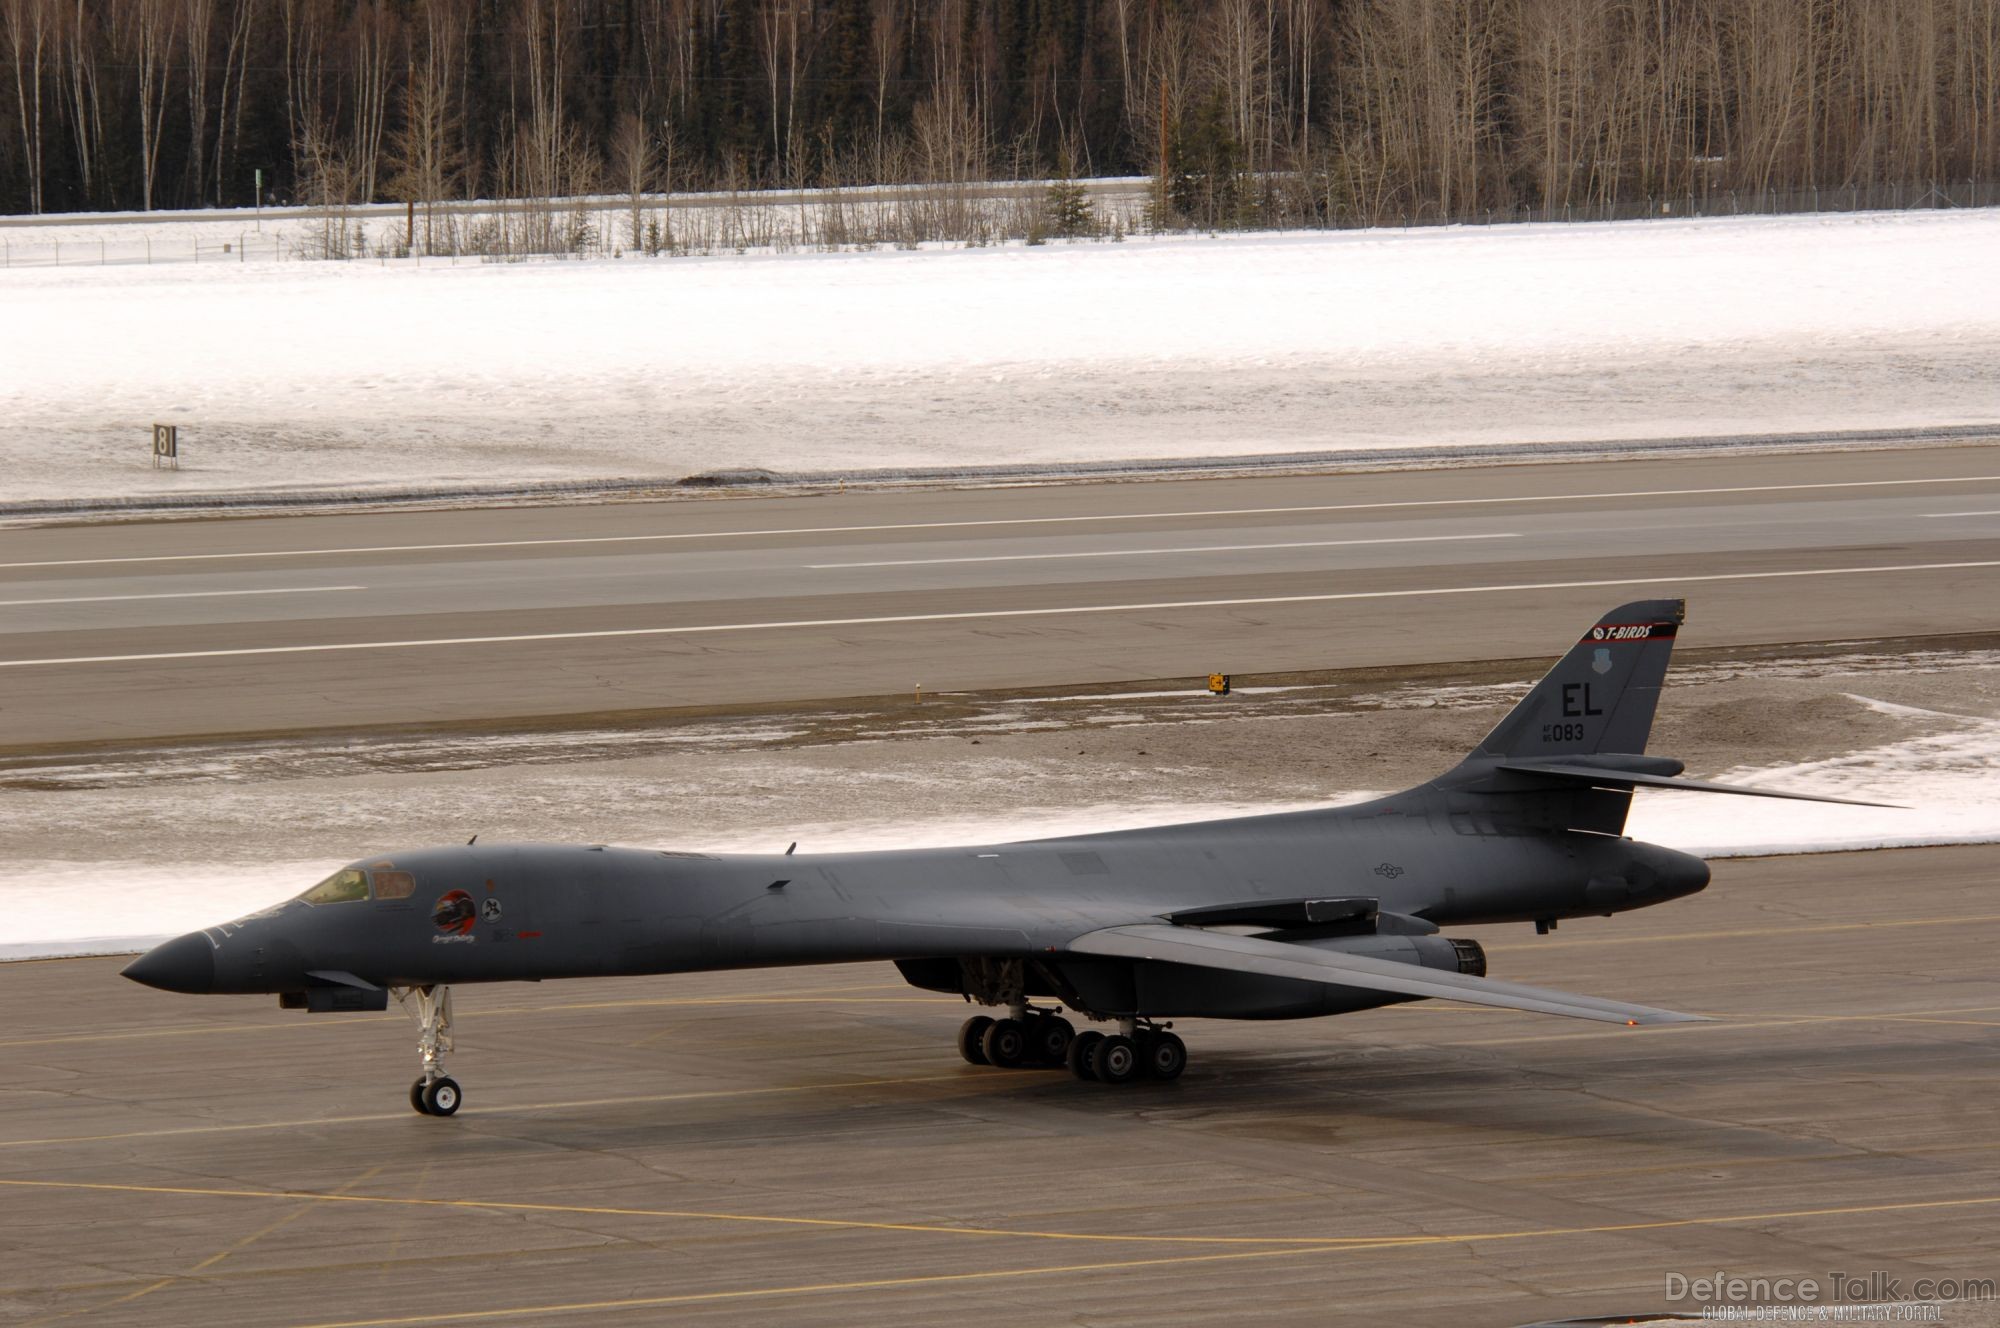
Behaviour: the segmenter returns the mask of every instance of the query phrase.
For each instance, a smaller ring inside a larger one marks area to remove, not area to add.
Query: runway
[[[611,715],[847,697],[1548,655],[1587,613],[1646,594],[1686,594],[1692,601],[1689,643],[1737,644],[2000,630],[2000,454],[1990,447],[1806,455],[998,490],[861,492],[804,497],[31,528],[0,531],[0,745],[12,748],[357,727]]]
[[[0,1005],[17,1015],[0,1040],[0,1317],[23,1323],[270,1325],[647,1322],[930,1325],[951,1321],[1501,1324],[1668,1309],[1666,1274],[1791,1276],[1992,1277],[2000,1270],[2000,1105],[1995,1104],[2000,850],[1982,847],[1721,862],[1706,893],[1650,912],[1570,923],[1553,936],[1480,928],[1497,976],[1710,1013],[1717,1023],[1635,1030],[1431,1003],[1291,1025],[1181,1022],[1195,1059],[1183,1081],[1115,1090],[1047,1072],[972,1069],[950,1050],[962,1006],[902,986],[887,965],[461,990],[457,1073],[469,1105],[449,1122],[413,1116],[401,1101],[416,1061],[402,1016],[304,1016],[256,999],[166,997],[117,980],[115,959],[0,965]],[[1947,1324],[1998,1323],[1991,1305],[1948,1310]]]

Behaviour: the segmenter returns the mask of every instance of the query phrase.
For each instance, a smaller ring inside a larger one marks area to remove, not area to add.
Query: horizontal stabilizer
[[[1175,963],[1239,973],[1285,978],[1419,997],[1450,999],[1476,1004],[1627,1024],[1654,1024],[1702,1021],[1705,1017],[1481,978],[1444,970],[1262,939],[1161,924],[1145,924],[1107,928],[1077,937],[1066,948],[1074,953]]]
[[[1592,766],[1534,762],[1500,763],[1495,769],[1514,773],[1545,777],[1603,788],[1625,788],[1640,787],[1727,794],[1861,806],[1906,809],[1898,805],[1736,785]]]

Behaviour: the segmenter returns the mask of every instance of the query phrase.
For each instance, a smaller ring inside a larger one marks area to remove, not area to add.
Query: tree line
[[[884,183],[960,185],[983,179],[1148,175],[1160,181],[1157,223],[1239,226],[1474,215],[1483,210],[1587,208],[1732,190],[1823,189],[2000,177],[2000,0],[112,0],[0,0],[0,209],[11,213],[249,205],[261,169],[265,201],[333,204]]]

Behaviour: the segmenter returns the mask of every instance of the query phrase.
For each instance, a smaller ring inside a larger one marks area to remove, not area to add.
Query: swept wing
[[[1147,959],[1240,973],[1287,978],[1421,997],[1452,999],[1476,1004],[1627,1024],[1657,1024],[1705,1021],[1705,1017],[1500,981],[1312,947],[1167,924],[1140,924],[1102,929],[1074,938],[1066,948],[1074,953],[1131,959]]]

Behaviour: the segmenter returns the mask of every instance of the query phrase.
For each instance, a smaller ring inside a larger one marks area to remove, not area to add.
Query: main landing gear
[[[457,1082],[444,1072],[443,1056],[452,1050],[450,988],[444,985],[391,989],[396,999],[418,1024],[420,1034],[418,1046],[422,1061],[423,1074],[411,1086],[409,1097],[412,1108],[420,1114],[445,1117],[455,1114],[462,1102],[462,1092]]]
[[[969,1064],[1013,1068],[1033,1066],[1060,1066],[1076,1034],[1073,1025],[1056,1010],[1038,1010],[1023,1004],[1008,1017],[997,1019],[982,1015],[969,1018],[960,1028],[957,1041],[960,1054]]]
[[[1080,1034],[1055,1010],[1042,1011],[1022,1004],[1007,1017],[973,1016],[960,1027],[957,1042],[960,1055],[970,1064],[1008,1068],[1041,1067],[1067,1068],[1076,1078],[1120,1085],[1144,1077],[1168,1082],[1179,1077],[1188,1063],[1185,1043],[1165,1026],[1130,1018],[1119,1021],[1119,1032],[1108,1035],[1090,1029]]]

